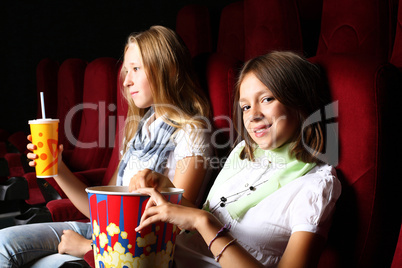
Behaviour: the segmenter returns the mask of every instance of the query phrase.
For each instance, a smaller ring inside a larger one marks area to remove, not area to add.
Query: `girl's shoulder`
[[[326,192],[327,193],[331,193],[337,199],[341,193],[341,184],[338,178],[336,173],[336,169],[332,166],[327,164],[320,164],[315,167],[302,177],[300,178],[304,188],[309,191],[320,193]]]

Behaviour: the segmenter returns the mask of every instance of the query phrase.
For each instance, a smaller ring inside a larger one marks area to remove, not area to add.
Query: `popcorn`
[[[93,249],[96,268],[139,268],[143,267],[162,268],[169,268],[173,264],[174,242],[174,238],[177,233],[177,226],[168,226],[165,231],[166,223],[158,223],[144,233],[140,234],[136,233],[134,229],[137,225],[143,211],[136,209],[139,208],[144,209],[148,196],[137,197],[113,195],[104,196],[104,195],[93,194],[89,195],[91,210],[91,219],[93,231],[92,238],[94,245]],[[138,211],[138,214],[130,212],[132,211]],[[181,202],[178,198],[176,201],[171,202]],[[114,213],[109,213],[112,208]],[[152,230],[155,232],[147,233]]]
[[[100,232],[100,229],[99,225],[98,225],[96,220],[94,220],[93,223],[93,233],[96,237],[99,236]]]
[[[120,232],[120,230],[118,226],[117,227],[115,223],[110,223],[107,227],[106,229],[108,233],[110,236],[114,236],[115,234],[119,234]]]
[[[169,268],[173,260],[174,244],[169,240],[166,245],[166,249],[156,253],[151,251],[152,249],[150,245],[155,244],[157,238],[153,232],[146,235],[144,238],[138,237],[137,242],[138,246],[145,249],[144,254],[142,254],[138,257],[133,257],[133,254],[128,251],[120,242],[116,242],[113,246],[113,249],[110,245],[102,244],[106,241],[109,242],[106,234],[104,233],[99,234],[99,241],[101,245],[101,248],[106,248],[101,255],[100,250],[96,245],[94,248],[94,253],[96,257],[96,268],[115,268],[124,267],[131,268],[146,267],[165,268]],[[126,248],[132,248],[131,243]]]
[[[155,244],[157,239],[157,238],[154,233],[155,232],[152,232],[148,234],[143,238],[139,237],[137,239],[137,243],[138,247],[145,247],[149,245]]]
[[[128,232],[122,231],[121,234],[120,234],[123,239],[127,239],[128,234],[126,233]]]
[[[101,233],[99,236],[99,241],[101,248],[103,248],[107,245],[109,241],[106,234],[105,233]]]

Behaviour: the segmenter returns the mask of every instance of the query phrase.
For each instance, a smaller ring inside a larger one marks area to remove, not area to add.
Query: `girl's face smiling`
[[[284,105],[274,98],[272,93],[253,73],[249,73],[244,77],[240,87],[240,95],[239,104],[243,113],[243,122],[250,136],[259,147],[265,150],[278,148],[286,143],[290,142],[294,139],[300,124],[296,110],[295,110]]]
[[[126,76],[124,80],[123,85],[128,88],[136,106],[139,108],[145,108],[149,107],[153,104],[153,100],[151,88],[147,77],[144,68],[141,55],[137,44],[130,44],[125,54],[124,61],[123,65],[126,71]]]

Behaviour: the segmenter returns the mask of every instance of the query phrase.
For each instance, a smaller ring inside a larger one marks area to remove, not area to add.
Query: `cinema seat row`
[[[223,134],[218,141],[226,147],[218,153],[223,157],[237,138],[230,121],[233,103],[233,90],[239,69],[244,62],[253,57],[274,50],[290,50],[302,53],[325,70],[333,101],[329,109],[321,111],[321,120],[326,120],[329,133],[333,134],[330,146],[338,148],[331,162],[336,168],[343,187],[328,240],[318,267],[402,267],[402,245],[401,228],[402,202],[400,193],[402,178],[397,167],[401,160],[399,136],[395,126],[400,120],[402,113],[398,107],[402,92],[402,0],[272,0],[243,0],[228,4],[221,10],[219,24],[214,26],[208,7],[200,5],[186,5],[177,13],[176,30],[189,48],[202,85],[211,102],[214,127]],[[122,62],[109,58],[100,58],[88,63],[78,59],[67,59],[59,65],[46,58],[38,66],[38,84],[40,73],[45,73],[41,88],[48,82],[50,91],[58,95],[57,117],[64,120],[71,108],[84,103],[94,104],[75,115],[70,138],[59,136],[67,148],[63,157],[78,177],[88,185],[105,185],[118,164],[122,129],[127,108],[121,101],[121,88],[118,73]],[[32,170],[23,163],[25,148],[9,152],[11,135],[0,133],[3,144],[0,149],[3,159],[0,166],[9,166],[8,171],[2,171],[3,181],[0,190],[0,199],[25,199],[26,208],[36,208],[36,214],[29,214],[31,221],[57,221],[72,220],[89,221],[77,211],[53,179],[37,180]],[[82,149],[71,136],[86,144],[95,141],[99,146]],[[92,254],[88,253],[85,258],[87,265],[94,267]],[[73,91],[78,94],[67,100],[67,92]],[[24,194],[17,194],[15,189],[25,189]],[[215,38],[213,33],[215,29],[218,34]]]

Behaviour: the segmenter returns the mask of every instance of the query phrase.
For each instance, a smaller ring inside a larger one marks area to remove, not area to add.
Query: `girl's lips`
[[[137,94],[139,92],[137,91],[133,92],[131,92],[129,93],[133,96]]]
[[[271,125],[262,125],[264,126],[260,126],[253,128],[253,132],[256,137],[261,137],[265,135],[269,130],[269,127],[270,129]]]

